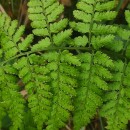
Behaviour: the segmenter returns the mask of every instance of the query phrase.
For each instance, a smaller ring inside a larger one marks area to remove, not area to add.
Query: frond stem
[[[43,13],[44,14],[46,23],[47,23],[47,28],[49,33],[49,37],[52,44],[53,46],[53,42],[52,35],[50,30],[50,26],[46,15],[44,7],[44,4],[41,0]]]
[[[34,53],[43,54],[41,53],[45,51],[58,50],[78,50],[79,51],[80,50],[90,52],[94,51],[95,50],[91,47],[56,47],[52,46],[54,47],[49,47],[44,49],[40,51],[34,51],[22,52],[13,57],[12,57],[9,59],[2,62],[1,63],[0,67],[1,66],[2,66],[8,62],[9,62],[15,59],[20,57],[29,55]],[[124,57],[123,55],[115,52],[115,56],[116,55],[121,59],[125,58]],[[104,53],[109,54],[109,51],[102,49],[101,51]]]
[[[93,23],[94,21],[93,20],[95,12],[95,9],[94,9],[96,5],[96,1],[93,6],[93,12],[91,18],[90,26],[89,31],[89,36],[88,43],[90,48],[91,44],[91,40],[92,34]]]

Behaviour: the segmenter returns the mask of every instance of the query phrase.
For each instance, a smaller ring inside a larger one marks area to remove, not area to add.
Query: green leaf
[[[105,12],[96,12],[94,15],[94,21],[100,22],[101,21],[107,20],[111,20],[115,18],[117,14],[117,12],[113,11],[109,11]],[[106,16],[107,16],[107,17],[106,18]]]
[[[21,39],[21,34],[22,36],[25,29],[25,26],[20,26],[16,32],[13,37],[13,41],[16,43],[17,42]]]
[[[35,29],[33,30],[33,34],[37,36],[45,36],[43,37],[48,36],[49,36],[49,33],[47,28],[43,28],[45,29],[41,28],[39,29]]]
[[[96,5],[96,9],[94,10],[99,11],[104,11],[113,10],[111,9],[115,8],[116,3],[115,2],[114,0],[113,1],[109,1],[104,3],[99,3],[99,1]]]
[[[38,44],[34,45],[33,46],[31,50],[34,51],[41,51],[45,49],[50,46],[51,43],[49,38],[46,38],[38,42]]]
[[[79,46],[85,47],[86,46],[88,42],[88,38],[84,35],[83,37],[79,36],[73,39],[75,40],[73,40],[74,44],[73,42],[74,46],[80,47]]]
[[[94,49],[98,49],[112,42],[113,42],[114,38],[114,35],[108,35],[104,36],[100,36],[94,37],[93,35],[92,40],[93,41],[91,41],[94,48]]]
[[[93,11],[93,6],[85,3],[86,2],[78,2],[76,6],[77,6],[77,9],[81,10],[87,13],[92,13]]]
[[[64,42],[65,41],[68,39],[69,39],[70,35],[71,37],[72,31],[71,29],[67,30],[61,32],[56,35],[53,36],[54,44],[56,44],[58,46],[62,45]]]
[[[66,50],[62,52],[61,58],[61,62],[67,62],[68,64],[72,64],[78,66],[80,66],[80,62],[78,58],[77,57],[72,55],[72,53],[70,53]]]
[[[31,34],[27,36],[23,41],[23,42],[18,44],[19,50],[26,51],[32,42],[33,40],[33,35]]]
[[[52,13],[47,16],[48,22],[54,22],[58,17],[59,19],[60,14],[62,13],[64,9],[63,5],[59,5],[57,9],[56,7],[55,11],[54,9]]]
[[[81,20],[86,23],[90,23],[91,21],[91,15],[90,14],[86,14],[85,12],[77,10],[76,9],[73,13],[74,17],[79,20]]]
[[[125,13],[125,17],[127,22],[130,28],[130,11],[128,10],[126,10]]]
[[[57,33],[61,31],[66,27],[68,23],[68,19],[61,19],[60,21],[52,24],[50,24],[50,29],[51,33]]]
[[[11,22],[11,26],[9,27],[8,32],[10,36],[13,36],[13,33],[14,35],[18,24],[18,22],[19,21],[15,20]]]
[[[90,26],[90,24],[79,22],[75,23],[77,22],[71,22],[69,23],[72,28],[77,31],[82,33],[86,33],[89,32]]]

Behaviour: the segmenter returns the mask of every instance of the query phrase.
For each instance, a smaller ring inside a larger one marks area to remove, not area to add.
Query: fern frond
[[[112,78],[109,68],[113,68],[114,66],[112,60],[105,54],[98,50],[103,47],[107,47],[108,45],[113,43],[115,39],[115,35],[117,31],[118,27],[117,27],[113,25],[106,25],[105,22],[111,20],[115,18],[117,14],[113,9],[114,7],[115,9],[115,1],[113,0],[110,1],[106,0],[80,0],[77,4],[77,10],[73,10],[73,14],[76,19],[76,21],[70,22],[70,24],[71,28],[80,33],[82,38],[83,36],[86,41],[81,42],[78,37],[74,38],[71,43],[75,45],[76,39],[79,43],[83,43],[84,48],[85,47],[89,46],[91,53],[86,53],[79,55],[79,59],[81,60],[81,67],[79,67],[79,71],[81,72],[79,75],[79,89],[77,89],[77,96],[74,103],[75,108],[74,115],[74,129],[77,130],[81,129],[83,126],[87,125],[94,116],[96,114],[96,110],[102,105],[102,93],[108,89],[107,81]],[[99,69],[100,71],[102,73],[99,73]]]
[[[1,66],[0,73],[0,78],[1,76],[0,80],[1,88],[0,86],[1,92],[1,99],[0,106],[2,111],[1,111],[2,113],[0,117],[3,118],[4,118],[4,116],[8,114],[9,118],[10,118],[12,123],[10,129],[11,130],[17,130],[18,128],[22,128],[23,117],[25,113],[24,112],[24,99],[23,99],[21,94],[17,91],[19,91],[19,85],[18,87],[17,82],[18,80],[16,76],[15,76],[17,73],[16,69],[15,69],[11,66],[9,64],[5,66]]]
[[[66,30],[64,30],[66,27],[68,23],[68,20],[66,18],[58,20],[63,11],[64,10],[63,5],[59,4],[59,2],[55,0],[51,1],[42,0],[38,0],[38,3],[40,4],[35,4],[36,0],[30,0],[30,2],[28,4],[29,8],[28,13],[29,11],[29,17],[32,21],[31,26],[32,24],[33,29],[33,33],[38,36],[49,37],[51,42],[51,44],[55,44],[56,46],[60,46],[61,44],[65,44],[64,42],[69,39],[70,35],[71,37],[72,31],[70,29]],[[39,17],[41,18],[37,19],[34,18],[38,16],[36,15],[40,15]]]
[[[50,71],[42,77],[49,76],[50,81],[47,82],[49,86],[51,94],[53,95],[51,100],[50,101],[50,109],[51,107],[53,108],[47,111],[49,117],[44,120],[42,118],[42,122],[47,125],[46,129],[49,130],[57,130],[63,127],[68,120],[70,116],[70,113],[73,109],[72,101],[72,97],[76,94],[74,87],[76,87],[77,83],[76,79],[77,73],[77,69],[74,68],[75,64],[77,66],[81,65],[79,61],[73,54],[66,50],[62,51],[56,47],[64,47],[68,44],[70,44],[65,41],[69,40],[72,33],[72,29],[66,29],[67,25],[68,25],[68,21],[65,17],[65,19],[59,19],[63,11],[63,5],[60,5],[58,1],[54,0],[47,1],[45,0],[38,0],[39,4],[35,4],[36,0],[32,0],[28,3],[29,9],[29,17],[32,21],[33,33],[38,36],[43,36],[44,39],[43,39],[36,44],[32,46],[32,50],[33,52],[37,51],[41,51],[52,47],[52,50],[47,51],[43,54],[42,55],[42,60],[45,61],[45,66],[48,71]],[[37,13],[42,18],[36,19],[34,18],[37,17]],[[45,104],[42,108],[42,109],[46,109],[46,108]],[[74,76],[73,74],[72,76],[71,71],[75,72]],[[39,24],[43,24],[40,27]],[[35,120],[35,114],[33,114]],[[43,112],[40,114],[43,115]],[[36,7],[36,12],[35,10]],[[68,72],[67,70],[68,67]]]
[[[130,30],[126,29],[123,28],[123,27],[119,27],[121,28],[118,28],[117,36],[118,34],[117,38],[119,39],[115,40],[116,45],[115,43],[114,46],[110,46],[112,45],[110,43],[109,47],[115,49],[113,50],[118,50],[118,48],[121,52],[121,49],[124,53],[125,51],[125,56],[128,58],[130,58],[129,51],[130,51],[129,47],[130,49],[129,39],[130,41]],[[116,46],[117,45],[119,46]]]
[[[115,64],[115,71],[113,73],[113,77],[111,81],[111,83],[109,83],[109,89],[108,93],[105,94],[104,99],[104,104],[101,110],[101,115],[104,117],[106,117],[107,121],[108,124],[107,129],[112,130],[122,130],[126,129],[126,125],[128,121],[130,118],[129,110],[130,108],[129,97],[130,99],[128,92],[129,94],[129,89],[130,83],[129,85],[129,80],[130,74],[129,76],[130,67],[130,63],[124,63],[121,61],[116,61]]]
[[[0,41],[0,48],[1,54],[0,58],[1,62],[0,67],[1,65],[0,72],[0,82],[1,86],[0,89],[1,93],[0,102],[0,107],[2,115],[0,117],[1,121],[4,117],[4,116],[8,116],[10,118],[11,122],[10,130],[17,130],[22,128],[23,127],[22,124],[25,112],[25,102],[21,94],[20,93],[20,88],[17,83],[19,79],[17,75],[18,75],[18,71],[14,68],[12,64],[17,61],[18,54],[20,56],[22,56],[21,51],[23,51],[27,50],[31,43],[33,39],[33,34],[32,36],[31,34],[21,41],[21,37],[23,34],[25,26],[19,26],[21,27],[17,28],[18,22],[14,20],[15,21],[11,21],[11,19],[5,14],[1,14],[0,12],[0,31],[1,29],[0,36],[1,40]]]
[[[101,98],[102,93],[104,90],[108,90],[108,86],[106,82],[108,78],[109,80],[112,76],[109,70],[108,71],[108,67],[112,67],[113,65],[112,61],[111,61],[107,55],[100,53],[102,52],[98,52],[94,54],[86,53],[83,54],[83,53],[79,55],[79,59],[81,60],[81,67],[79,67],[79,71],[81,72],[79,75],[79,87],[77,90],[77,96],[74,102],[75,109],[74,114],[74,129],[77,130],[81,129],[84,126],[89,123],[91,118],[96,114],[96,110],[102,103],[102,96]],[[100,62],[99,59],[102,59]],[[105,62],[106,60],[108,62]],[[100,72],[100,73],[97,72],[101,71]],[[105,58],[105,61],[104,60]]]
[[[113,77],[110,82],[109,85],[109,91],[105,94],[104,99],[104,104],[101,110],[101,115],[107,119],[107,122],[108,124],[106,128],[110,130],[122,130],[126,129],[126,125],[128,122],[130,116],[129,113],[130,106],[129,101],[129,79],[130,78],[129,74],[130,68],[129,61],[127,61],[127,57],[128,59],[130,57],[129,52],[129,46],[130,30],[129,32],[128,28],[118,27],[118,30],[116,38],[114,45],[110,44],[109,47],[114,50],[118,52],[118,51],[122,51],[123,56],[122,54],[123,59],[125,59],[124,61],[119,60],[114,63],[115,64],[115,68],[113,71]],[[129,11],[126,11],[125,13],[126,17],[126,20],[128,23],[129,26]]]
[[[0,13],[0,92],[0,130],[2,127],[3,118],[8,117],[11,122],[9,128],[10,130],[35,129],[40,130],[44,129],[49,130],[59,130],[66,126],[66,125],[72,117],[73,129],[75,130],[79,130],[86,126],[94,118],[98,111],[101,115],[107,119],[108,126],[106,128],[110,130],[124,130],[128,121],[130,116],[129,112],[130,106],[129,100],[130,96],[130,81],[129,83],[130,75],[130,61],[129,63],[130,55],[130,33],[128,25],[123,26],[112,25],[112,22],[118,13],[114,11],[116,4],[116,0],[78,0],[76,7],[77,9],[73,11],[75,21],[70,22],[67,18],[63,18],[64,6],[60,4],[58,0],[29,0],[28,4],[29,20],[30,18],[33,33],[24,38],[22,36],[26,27],[22,25],[18,27],[18,23],[16,20],[12,20],[5,14]],[[27,94],[26,101],[20,93],[21,88],[17,85],[20,79]],[[125,11],[127,24],[130,25],[130,11]],[[26,118],[31,119],[35,126],[30,125],[26,127]],[[39,37],[35,39],[35,43],[31,45],[34,35]],[[67,27],[69,23],[71,28]],[[27,108],[27,116],[25,113]]]
[[[49,78],[47,75],[48,72],[49,74],[49,70],[42,65],[46,64],[42,61],[42,63],[38,63],[40,62],[38,61],[40,57],[34,54],[31,55],[27,57],[22,57],[18,62],[14,64],[14,67],[18,69],[19,71],[19,76],[23,81],[25,83],[25,87],[29,95],[28,99],[29,105],[28,103],[30,110],[31,108],[32,115],[33,113],[34,121],[35,121],[37,125],[37,129],[40,130],[42,129],[43,125],[48,119],[50,110],[51,100],[52,95],[50,91],[50,88],[48,82],[49,82]],[[42,75],[44,74],[45,76]],[[38,60],[35,60],[36,59]]]
[[[130,55],[128,54],[129,52],[129,48],[128,50],[129,46],[130,32],[130,30],[127,28],[122,27],[124,26],[116,26],[116,30],[117,32],[115,37],[113,41],[113,42],[110,43],[106,45],[106,47],[113,51],[117,52],[122,51],[124,51],[126,48],[126,52],[127,54],[125,55]]]
[[[76,76],[77,78],[78,73],[77,69],[75,69],[74,65],[77,66],[81,65],[80,64],[79,60],[74,56],[66,50],[58,52],[56,52],[56,51],[44,54],[43,55],[43,59],[47,60],[48,62],[49,63],[45,66],[50,70],[51,84],[51,88],[53,93],[53,99],[51,113],[50,117],[47,124],[48,124],[47,128],[45,129],[50,130],[58,130],[58,129],[63,127],[69,118],[70,116],[70,111],[74,110],[73,109],[72,101],[72,97],[76,95],[75,89],[74,89],[77,85]]]
[[[33,35],[29,34],[31,35],[27,36],[28,37],[24,39],[26,40],[21,40],[21,35],[22,37],[25,28],[24,26],[20,26],[17,30],[18,23],[15,21],[11,21],[11,19],[7,16],[4,14],[0,14],[0,17],[2,20],[0,24],[0,29],[2,30],[1,37],[1,44],[0,42],[1,48],[4,52],[4,58],[7,59],[11,59],[9,58],[13,57],[22,51],[26,51],[29,48],[30,44],[33,40]]]
[[[123,54],[125,52],[128,59],[130,57],[129,52],[129,47],[130,49],[129,45],[130,47],[129,42],[130,36],[130,32],[129,28],[128,28],[121,26],[116,26],[117,30],[117,32],[114,40],[112,44],[112,42],[108,44],[107,43],[107,48],[109,48],[111,50],[116,52],[123,51]],[[128,27],[129,25],[129,20],[130,22],[129,18],[129,14],[128,16],[129,12],[128,9],[125,13],[127,24],[128,22]]]
[[[84,0],[80,0],[77,4],[77,10],[74,10],[73,13],[74,17],[80,22],[70,22],[70,25],[74,30],[86,35],[87,36],[89,37],[89,46],[91,46],[98,50],[99,49],[104,46],[105,46],[113,41],[114,37],[113,33],[114,34],[115,34],[117,30],[117,27],[109,25],[105,25],[104,22],[105,21],[111,20],[115,18],[117,13],[114,11],[111,10],[115,7],[115,2],[114,0],[110,1],[95,0],[89,1]],[[102,36],[103,34],[104,38]],[[101,39],[99,38],[100,36],[101,38]],[[100,40],[102,39],[103,41]],[[95,42],[93,41],[97,41]],[[94,40],[91,40],[92,39]],[[98,44],[97,42],[98,41]]]

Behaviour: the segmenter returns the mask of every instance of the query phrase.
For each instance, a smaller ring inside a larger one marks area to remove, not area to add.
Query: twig
[[[14,2],[15,1],[11,0],[11,3],[12,13],[14,13]]]
[[[104,130],[103,122],[101,117],[100,116],[99,114],[100,126],[101,126],[101,130]]]
[[[121,8],[124,1],[125,0],[120,0],[117,6],[116,10],[118,13]]]
[[[66,129],[69,130],[73,130],[67,125],[66,124]]]

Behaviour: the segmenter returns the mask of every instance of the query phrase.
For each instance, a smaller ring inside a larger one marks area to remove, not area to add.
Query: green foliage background
[[[31,21],[32,33],[24,37],[25,25],[17,26],[19,25],[17,20],[13,20],[6,14],[0,12],[0,113],[0,128],[3,129],[7,123],[7,129],[12,130],[40,130],[44,129],[49,130],[58,130],[65,127],[68,128],[68,121],[73,123],[69,126],[76,130],[86,129],[84,127],[91,123],[91,122],[97,115],[101,119],[103,118],[106,123],[105,129],[112,130],[126,130],[128,122],[130,118],[129,109],[130,111],[130,81],[129,83],[130,75],[130,10],[125,10],[125,19],[128,24],[121,25],[112,23],[117,16],[117,1],[113,0],[79,0],[76,5],[76,9],[73,12],[73,19],[69,20],[63,16],[64,8],[57,0],[30,0],[28,3],[28,8],[29,18]],[[20,79],[23,84],[24,88],[27,92],[27,98],[24,98],[21,94],[21,89],[18,83]]]

